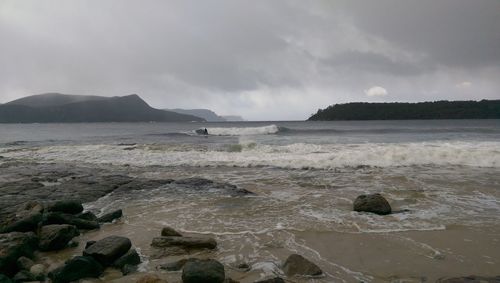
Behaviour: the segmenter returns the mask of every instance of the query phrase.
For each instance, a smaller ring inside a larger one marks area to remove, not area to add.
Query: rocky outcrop
[[[73,258],[68,261],[62,266],[49,273],[49,277],[53,283],[66,283],[74,281],[85,278],[96,278],[100,276],[103,272],[103,266],[97,261],[91,257],[83,256],[78,256]]]
[[[356,198],[353,204],[354,211],[363,212],[367,212],[374,213],[380,215],[385,215],[390,214],[392,210],[390,205],[384,197],[377,193],[378,194],[361,195]]]
[[[111,222],[116,219],[121,218],[123,214],[121,209],[119,209],[106,214],[105,214],[98,218],[98,222],[103,223],[107,223]]]
[[[130,249],[130,250],[115,261],[114,260],[113,266],[117,268],[121,269],[126,265],[137,265],[141,263],[141,260],[139,255],[135,249]]]
[[[63,224],[61,225],[51,225],[43,226],[40,231],[39,236],[39,246],[40,250],[45,251],[49,251],[58,250],[66,248],[68,244],[72,239],[80,234],[77,228],[72,225]]]
[[[297,254],[293,254],[288,257],[283,266],[284,273],[288,276],[298,275],[305,276],[318,276],[323,274],[322,270],[315,264],[306,259],[302,256]]]
[[[34,233],[30,232],[28,233],[12,232],[10,233],[0,234],[0,272],[11,276],[15,274],[18,270],[17,265],[17,261],[21,256],[25,256],[31,258],[38,244],[38,239]]]
[[[17,267],[21,270],[30,270],[31,268],[34,264],[33,260],[32,260],[29,258],[22,256],[17,259]]]
[[[128,238],[117,236],[110,236],[105,238],[98,241],[87,248],[83,251],[83,255],[92,257],[104,266],[108,266],[112,265],[115,261],[128,252],[131,247],[131,242]]]
[[[190,237],[186,237],[170,236],[166,237],[162,236],[162,237],[154,237],[151,245],[154,247],[161,248],[176,247],[181,248],[186,250],[197,249],[215,249],[217,246],[217,242],[212,238]]]
[[[78,218],[89,221],[98,222],[98,220],[97,216],[93,213],[89,211],[85,211],[87,212],[83,212],[77,215],[76,214],[77,218]]]
[[[95,229],[99,229],[100,227],[99,223],[95,221],[87,220],[78,217],[74,215],[57,212],[50,212],[52,213],[47,213],[43,215],[42,225],[59,224],[67,224],[76,226],[79,229],[91,230]]]
[[[191,261],[187,262],[183,268],[182,275],[182,279],[183,283],[223,283],[225,279],[225,275],[224,266],[219,262],[215,260],[211,259],[205,260],[199,260]]]
[[[17,232],[23,232],[36,231],[42,219],[42,214],[40,213],[32,213],[34,214],[29,214],[17,219],[11,220],[13,221],[1,230],[2,233]]]
[[[83,207],[81,202],[80,201],[72,200],[65,200],[61,201],[57,201],[51,204],[46,209],[50,212],[60,212],[70,214],[77,214],[83,211]]]
[[[37,281],[37,277],[26,270],[21,270],[13,277],[13,281],[16,282],[30,282]]]
[[[158,268],[159,269],[170,271],[178,271],[182,269],[187,262],[195,261],[199,259],[193,258],[186,258],[177,261],[159,265]]]

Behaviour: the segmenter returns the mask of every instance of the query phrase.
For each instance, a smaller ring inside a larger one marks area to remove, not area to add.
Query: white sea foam
[[[2,156],[18,158],[32,158],[43,161],[69,161],[95,163],[99,164],[108,163],[120,165],[125,164],[140,166],[158,165],[163,166],[217,166],[250,167],[269,166],[274,167],[304,169],[302,168],[330,169],[342,167],[371,166],[380,167],[424,165],[489,167],[500,168],[500,142],[426,142],[424,143],[393,143],[377,144],[373,143],[359,144],[336,144],[320,145],[300,143],[280,146],[259,144],[250,146],[242,145],[240,151],[231,151],[209,150],[201,152],[195,149],[187,148],[181,150],[177,147],[170,149],[169,144],[162,147],[139,146],[134,150],[124,152],[122,147],[113,145],[98,145],[52,146],[26,150],[0,150]]]
[[[227,127],[207,128],[207,130],[210,135],[225,136],[238,136],[255,135],[259,135],[274,134],[279,132],[279,127],[273,124],[268,126],[256,127]]]

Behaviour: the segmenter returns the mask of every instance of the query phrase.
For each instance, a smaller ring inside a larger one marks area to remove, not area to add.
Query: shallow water
[[[165,224],[188,234],[214,236],[220,245],[216,251],[196,256],[214,257],[224,263],[234,279],[248,282],[280,272],[279,266],[291,252],[298,252],[318,264],[327,274],[322,278],[293,280],[308,282],[432,282],[441,277],[476,274],[486,276],[497,275],[500,265],[500,126],[499,120],[482,121],[394,121],[376,122],[191,124],[81,124],[77,140],[66,132],[68,125],[17,125],[15,135],[9,125],[0,125],[4,145],[0,149],[0,156],[42,162],[65,162],[110,167],[128,165],[137,176],[149,178],[201,177],[231,183],[253,192],[255,196],[232,196],[216,191],[173,190],[167,186],[153,190],[111,194],[85,206],[96,212],[103,212],[119,207],[124,209],[125,217],[120,222],[103,226],[101,230],[83,235],[81,239],[98,239],[110,234],[129,236],[148,262],[141,268],[154,272],[156,264],[172,261],[176,256],[153,261],[149,244]],[[399,213],[383,216],[352,212],[352,202],[359,194],[381,192]],[[248,262],[253,268],[248,274],[229,268],[237,262]],[[193,131],[206,127],[213,136],[197,136]],[[179,273],[164,273],[172,282],[179,280]],[[56,138],[46,139],[51,131]],[[113,273],[104,279],[113,279]],[[37,131],[46,133],[38,137]],[[66,253],[78,253],[77,249]]]

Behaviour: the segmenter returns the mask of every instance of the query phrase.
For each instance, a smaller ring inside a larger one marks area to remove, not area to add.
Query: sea
[[[319,278],[301,278],[294,282],[432,282],[442,277],[471,275],[495,276],[500,269],[500,120],[410,120],[406,121],[292,121],[201,123],[111,123],[53,124],[0,124],[0,156],[29,162],[75,164],[99,168],[136,168],[137,176],[151,178],[172,178],[199,177],[233,184],[256,194],[249,197],[238,197],[212,192],[174,192],[160,189],[132,192],[128,195],[108,195],[85,206],[99,213],[111,207],[123,207],[125,216],[122,222],[108,226],[86,237],[95,238],[119,232],[131,238],[145,259],[144,270],[155,270],[155,260],[148,258],[149,243],[163,226],[168,225],[184,233],[214,236],[220,245],[212,255],[228,267],[240,262],[247,262],[251,268],[249,272],[232,271],[236,280],[248,282],[272,276],[284,276],[280,268],[289,253],[298,253],[319,265],[326,274]],[[380,192],[387,199],[396,213],[385,216],[354,212],[351,206],[357,195]],[[201,134],[206,128],[209,135]]]

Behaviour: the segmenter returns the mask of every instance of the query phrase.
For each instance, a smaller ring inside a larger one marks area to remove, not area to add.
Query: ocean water
[[[123,207],[126,217],[121,226],[106,226],[92,238],[119,231],[129,235],[147,259],[150,241],[165,224],[187,233],[215,236],[220,246],[213,256],[229,266],[235,262],[248,261],[252,267],[251,273],[234,275],[244,282],[280,273],[279,266],[289,253],[298,252],[316,262],[326,273],[325,277],[317,279],[304,279],[304,282],[407,282],[421,278],[431,280],[446,276],[477,274],[494,275],[500,268],[500,129],[500,120],[433,120],[426,121],[260,122],[216,123],[136,123],[0,125],[0,156],[27,161],[71,163],[92,166],[135,168],[138,176],[154,178],[202,177],[233,184],[256,193],[254,197],[234,197],[214,192],[173,192],[164,188],[121,195],[113,193],[85,206],[99,213],[114,207]],[[387,216],[381,216],[352,212],[352,202],[360,193],[382,193],[399,213]],[[198,135],[195,130],[207,128],[209,135]],[[151,260],[143,268],[153,270],[155,261]]]

